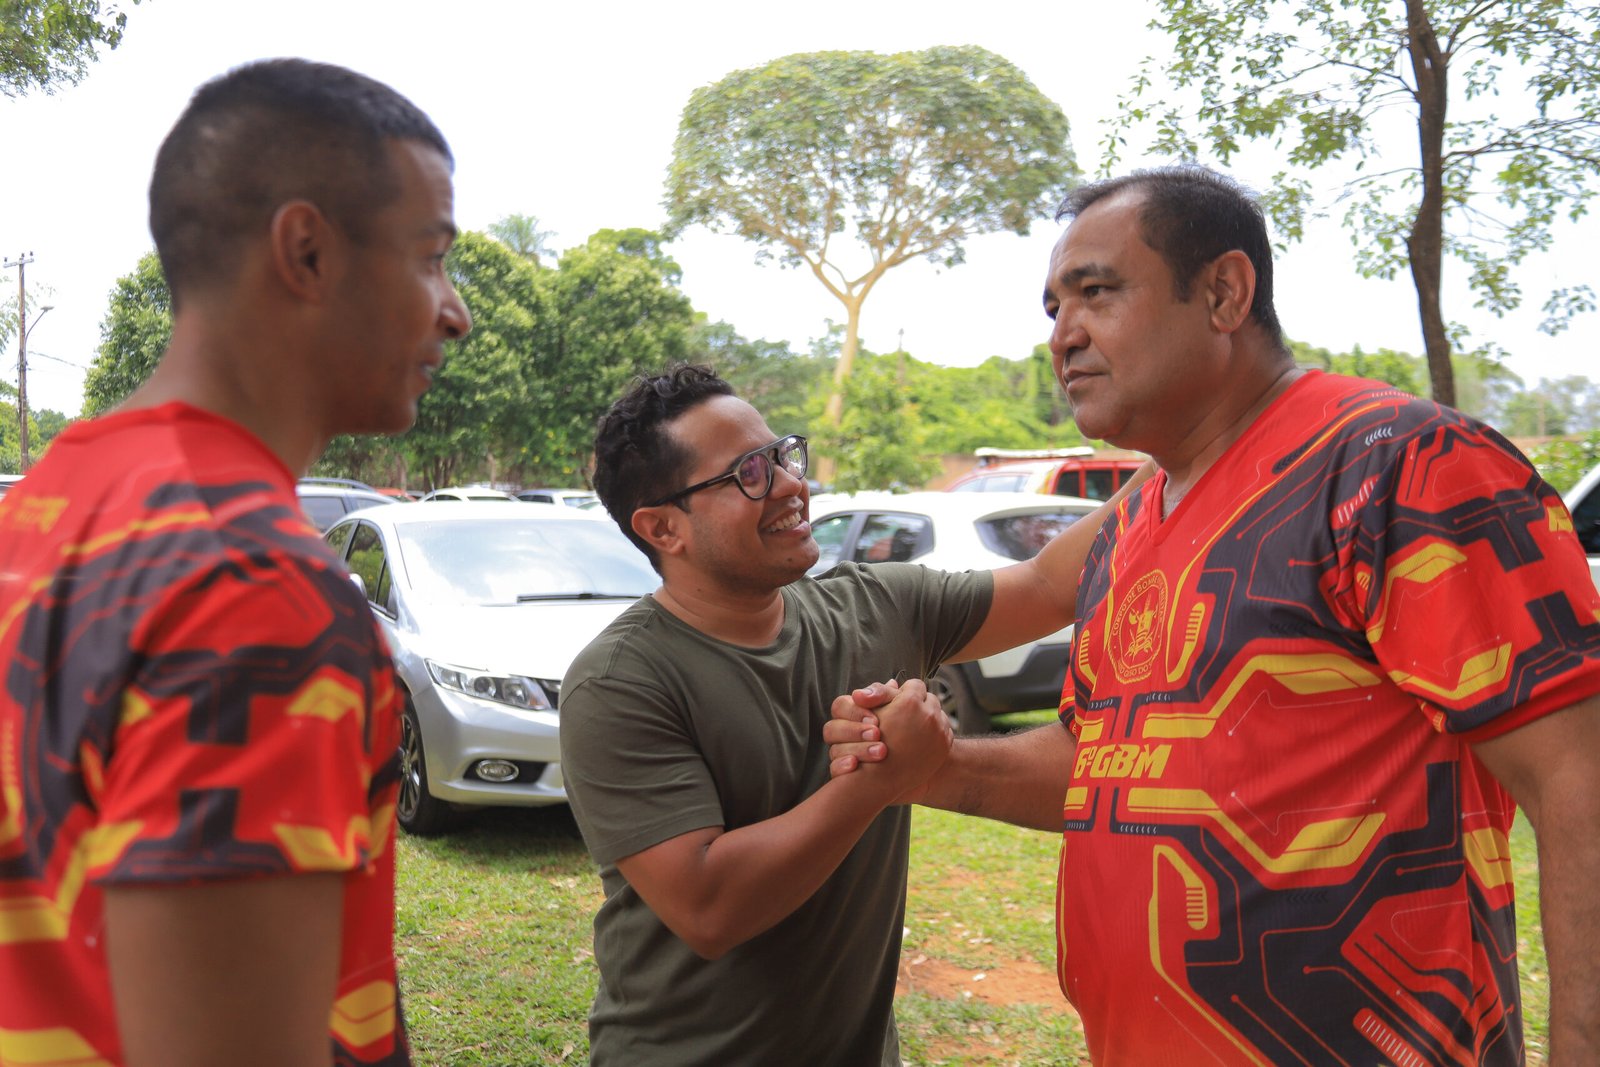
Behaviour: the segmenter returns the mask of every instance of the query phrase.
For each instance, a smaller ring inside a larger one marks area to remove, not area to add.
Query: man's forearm
[[[1600,898],[1594,891],[1600,883],[1600,841],[1595,832],[1600,823],[1600,777],[1595,770],[1600,749],[1600,695],[1594,695],[1492,739],[1474,745],[1474,753],[1505,786],[1524,811],[1536,834],[1539,854],[1542,925],[1550,979],[1550,1067],[1600,1063],[1600,958],[1593,949],[1600,941]]]
[[[1600,883],[1600,839],[1596,839],[1596,827],[1600,825],[1600,811],[1574,812],[1547,809],[1536,828],[1540,869],[1541,920],[1549,972],[1550,1006],[1549,1030],[1551,1067],[1600,1063],[1600,956],[1594,949],[1600,942],[1600,898],[1594,891]]]
[[[1062,805],[1071,772],[1075,741],[1068,729],[1058,723],[1003,737],[957,739],[950,756],[919,799],[925,805],[1049,831],[1060,831],[1062,823]]]

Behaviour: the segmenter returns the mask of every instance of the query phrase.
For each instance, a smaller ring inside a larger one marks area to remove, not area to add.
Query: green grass
[[[598,879],[567,807],[479,813],[448,838],[425,840],[399,835],[398,943],[403,991],[416,1062],[423,1067],[491,1067],[587,1063],[586,1016],[597,978],[591,951],[591,917],[600,900]],[[912,977],[896,1004],[907,1067],[939,1065],[1057,1067],[1087,1063],[1080,1026],[1054,988],[1053,907],[1058,837],[920,808],[914,817],[903,973]],[[1511,844],[1519,894],[1519,937],[1530,1065],[1542,1065],[1549,989],[1537,908],[1537,872],[1532,834],[1520,817]],[[1007,716],[1005,726],[1050,719],[1050,715]]]

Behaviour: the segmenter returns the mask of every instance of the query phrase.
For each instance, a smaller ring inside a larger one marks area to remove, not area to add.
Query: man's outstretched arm
[[[994,593],[989,610],[976,634],[949,660],[960,663],[996,654],[1059,630],[1075,621],[1078,588],[1087,556],[1104,523],[1112,520],[1121,501],[1154,473],[1154,463],[1146,463],[1105,503],[1058,534],[1032,559],[993,571]]]
[[[903,758],[894,766],[874,767],[872,773],[833,779],[793,809],[774,818],[730,831],[716,825],[681,834],[617,861],[618,870],[665,925],[704,958],[715,959],[784,919],[814,894],[839,865],[879,813],[918,789],[947,756],[951,739],[947,716],[919,680],[901,686],[892,701],[876,709],[880,729]]]

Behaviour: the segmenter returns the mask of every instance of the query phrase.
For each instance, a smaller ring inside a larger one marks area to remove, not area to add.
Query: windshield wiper
[[[515,600],[519,603],[560,600],[621,599],[637,600],[640,594],[628,593],[588,592],[569,592],[565,593],[545,593],[523,594],[517,596]]]

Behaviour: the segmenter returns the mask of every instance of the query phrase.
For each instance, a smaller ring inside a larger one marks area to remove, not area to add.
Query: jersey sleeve
[[[605,866],[690,830],[723,825],[725,820],[714,780],[685,720],[664,693],[633,682],[604,676],[586,678],[561,693],[561,762],[570,804],[595,862]]]
[[[1346,486],[1355,497],[1334,503],[1333,518],[1362,513],[1359,529],[1343,540],[1349,550],[1347,576],[1358,618],[1380,666],[1396,684],[1416,697],[1436,728],[1483,741],[1600,691],[1600,600],[1562,501],[1519,454],[1493,431],[1462,417],[1459,423],[1413,440],[1394,456],[1391,468]]]
[[[324,562],[281,558],[233,560],[196,577],[172,592],[131,636],[135,680],[125,688],[110,751],[104,759],[84,745],[85,780],[101,816],[88,874],[94,881],[116,884],[189,882],[364,867],[387,837],[386,826],[374,826],[374,771],[393,756],[374,747],[393,747],[396,693],[390,661],[366,604],[343,575]]]

